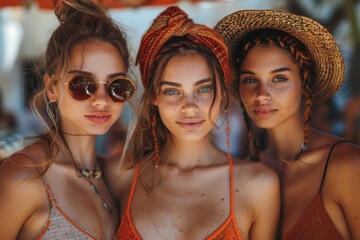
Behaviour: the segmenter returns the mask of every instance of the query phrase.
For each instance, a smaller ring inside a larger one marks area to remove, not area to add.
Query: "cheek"
[[[123,110],[124,104],[122,103],[117,103],[113,102],[112,105],[113,103],[113,114],[117,116],[115,117],[118,118],[121,114]]]
[[[172,97],[160,95],[161,96],[158,96],[156,100],[159,110],[161,109],[174,108],[179,107],[177,106],[181,105],[181,99],[176,97]]]
[[[166,97],[158,97],[157,100],[157,105],[159,113],[162,119],[166,121],[166,118],[171,118],[176,111],[179,107],[180,105],[179,101],[172,101],[166,100]]]
[[[250,103],[252,96],[251,98],[251,93],[252,92],[243,90],[241,91],[240,89],[239,93],[239,97],[242,104],[245,108],[249,105],[249,101]]]

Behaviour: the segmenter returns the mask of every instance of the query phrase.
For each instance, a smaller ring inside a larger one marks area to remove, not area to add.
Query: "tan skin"
[[[161,82],[160,93],[153,102],[158,108],[162,120],[171,133],[172,143],[166,156],[162,156],[162,160],[169,163],[159,165],[161,180],[148,195],[138,181],[131,207],[131,217],[137,231],[143,239],[151,239],[155,236],[159,239],[203,239],[209,236],[223,224],[229,216],[230,210],[229,161],[226,154],[215,147],[209,139],[208,134],[214,126],[209,117],[210,106],[214,93],[214,87],[211,82],[212,74],[205,58],[198,53],[188,52],[171,58],[166,67]],[[243,239],[275,239],[276,230],[279,211],[279,192],[278,179],[275,173],[260,163],[256,163],[234,159],[234,199],[236,223]],[[119,202],[123,216],[126,207],[133,175],[133,170],[122,174],[117,179],[109,182],[114,183],[111,189]],[[211,114],[212,120],[216,119],[219,114],[222,98],[220,89],[217,85],[219,94]],[[145,181],[151,182],[153,165],[143,168]]]
[[[359,111],[360,101],[360,94],[357,94],[352,97],[347,103],[344,109],[343,114],[345,120],[345,124],[344,135],[347,139],[353,140],[356,144],[360,144],[360,130],[358,126],[357,128],[358,120],[358,119],[360,115]]]
[[[269,147],[260,156],[260,160],[279,173],[281,184],[282,209],[281,236],[285,237],[288,232],[300,219],[319,190],[327,156],[332,145],[341,140],[337,137],[311,128],[309,144],[307,149],[298,161],[293,161],[294,157],[300,150],[300,146],[303,141],[304,133],[303,110],[300,105],[302,94],[301,79],[297,65],[292,60],[286,51],[275,46],[265,47],[252,48],[240,66],[240,84],[239,91],[241,99],[250,118],[261,128],[266,128],[269,135]],[[358,188],[360,181],[360,148],[349,143],[338,145],[335,149],[331,157],[321,195],[327,212],[341,235],[346,239],[360,239],[360,194]]]
[[[36,177],[39,173],[31,160],[23,155],[15,155],[3,163],[0,169],[0,231],[3,239],[36,239],[42,231],[48,219],[51,207],[50,201],[41,178]],[[112,239],[113,234],[116,229],[118,218],[116,214],[117,210],[105,185],[103,178],[92,181],[100,189],[109,205],[113,208],[114,214],[108,213],[103,206],[99,197],[93,191],[87,181],[77,176],[72,161],[63,153],[64,149],[62,146],[59,153],[45,174],[54,196],[60,208],[70,219],[81,227],[88,230],[97,239]],[[85,101],[77,101],[71,97],[66,84],[60,83],[49,88],[48,95],[50,99],[56,99],[59,104],[59,111],[61,116],[63,132],[78,134],[78,136],[65,135],[76,164],[92,170],[96,156],[94,151],[95,139],[96,135],[105,133],[114,123],[122,112],[123,104],[113,102],[106,94],[105,89],[101,83],[95,94]],[[77,70],[93,73],[97,82],[106,80],[108,75],[116,73],[126,73],[125,64],[120,54],[112,44],[96,40],[78,44],[71,50],[69,71]],[[35,143],[23,150],[33,156],[39,164],[47,161],[42,144]],[[107,116],[108,120],[95,123],[93,119],[100,114]],[[49,84],[50,77],[46,75],[44,83]],[[35,180],[28,179],[36,176]]]

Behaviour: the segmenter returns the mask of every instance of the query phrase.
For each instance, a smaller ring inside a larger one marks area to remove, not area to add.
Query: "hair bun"
[[[55,8],[55,14],[59,21],[62,23],[70,22],[75,21],[79,21],[83,16],[90,15],[95,16],[102,15],[106,15],[106,13],[104,9],[97,5],[91,0],[53,0]]]

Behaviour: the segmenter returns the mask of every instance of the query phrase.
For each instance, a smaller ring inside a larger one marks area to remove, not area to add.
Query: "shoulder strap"
[[[52,204],[52,205],[56,206],[57,204],[52,192],[48,183],[47,179],[43,173],[43,172],[35,158],[32,154],[22,151],[21,151],[14,154],[12,155],[23,155],[31,159],[34,163],[37,169],[44,184],[44,186],[46,190],[50,200]]]
[[[347,140],[343,140],[339,141],[332,145],[329,151],[326,161],[324,170],[320,186],[319,193],[321,193],[323,184],[326,176],[327,170],[328,165],[331,157],[331,155],[336,146],[342,143],[351,143],[351,141]]]
[[[234,184],[233,167],[233,162],[232,158],[229,159],[230,171],[230,212],[233,216],[234,212]]]
[[[136,187],[137,181],[139,174],[140,170],[140,166],[138,164],[136,167],[134,176],[132,184],[130,193],[127,204],[127,208],[126,211],[130,211],[130,209],[134,193]]]

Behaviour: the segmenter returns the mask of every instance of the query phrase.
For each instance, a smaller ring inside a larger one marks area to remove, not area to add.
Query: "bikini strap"
[[[234,172],[233,167],[233,161],[231,157],[231,155],[229,159],[230,171],[230,214],[233,215],[234,213],[234,177],[233,170]]]
[[[137,182],[137,181],[139,174],[140,170],[140,166],[138,165],[137,164],[135,171],[134,177],[132,183],[130,194],[128,200],[127,207],[126,211],[129,211],[130,209],[133,197]]]
[[[330,150],[329,151],[326,161],[324,170],[322,178],[320,187],[319,192],[320,193],[321,193],[323,184],[326,176],[327,170],[328,165],[331,157],[331,155],[336,146],[342,143],[351,143],[351,141],[347,140],[342,140],[340,141],[339,141],[332,145]]]
[[[36,159],[32,154],[22,151],[21,151],[12,155],[12,156],[19,155],[23,155],[31,159],[35,165],[38,171],[43,182],[45,188],[50,200],[52,205],[55,206],[57,205],[56,201],[49,185],[47,179],[44,174],[38,163]]]

